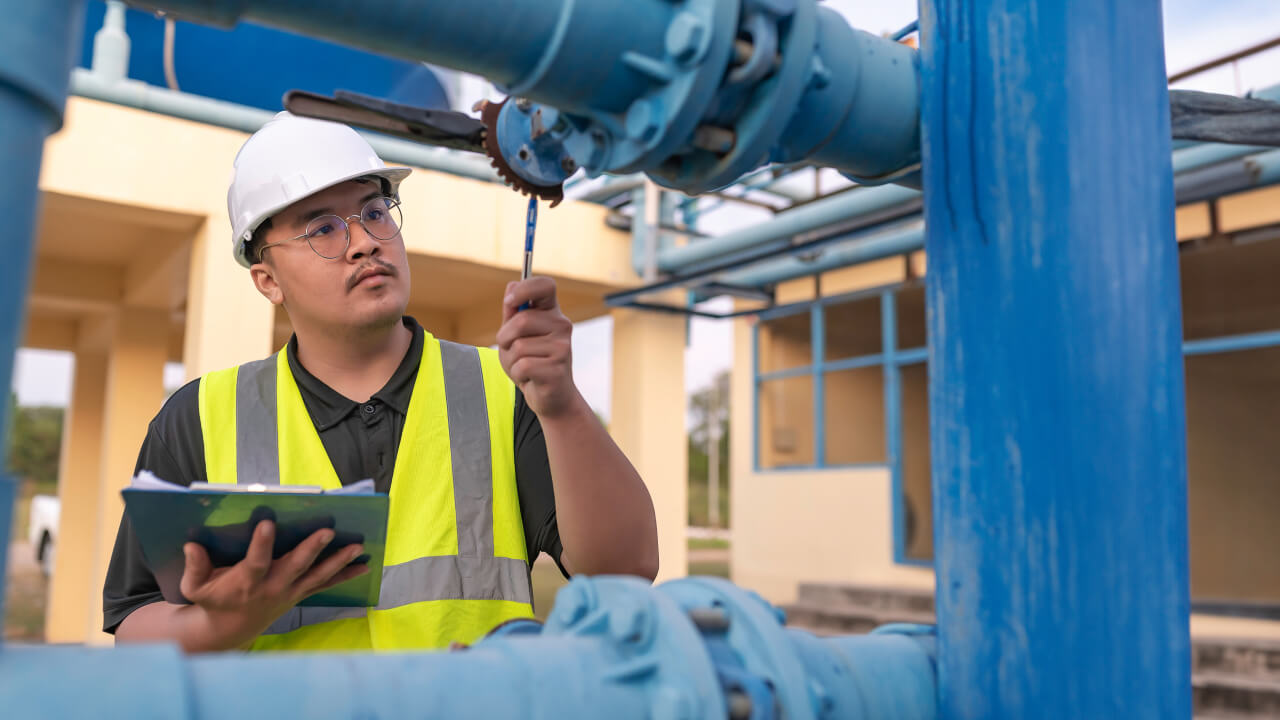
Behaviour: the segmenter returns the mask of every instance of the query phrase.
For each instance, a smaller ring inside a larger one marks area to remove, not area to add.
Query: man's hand
[[[270,521],[262,521],[255,529],[245,558],[233,566],[213,569],[206,550],[197,543],[184,544],[185,566],[179,590],[193,605],[186,608],[184,622],[195,637],[204,638],[210,648],[230,649],[246,647],[272,623],[306,597],[368,572],[367,565],[348,566],[364,549],[358,544],[347,546],[319,563],[315,560],[334,538],[334,531],[327,529],[318,530],[280,559],[271,559],[276,525]]]
[[[535,277],[527,280],[508,284],[503,303],[503,324],[496,337],[501,363],[507,374],[521,390],[529,406],[542,421],[554,419],[579,408],[583,401],[573,381],[571,343],[572,324],[558,308],[555,280],[545,277]],[[529,303],[529,309],[518,310],[524,303]]]

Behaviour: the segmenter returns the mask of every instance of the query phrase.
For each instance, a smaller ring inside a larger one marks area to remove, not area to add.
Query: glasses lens
[[[389,240],[395,237],[400,231],[402,218],[399,203],[388,197],[380,197],[372,200],[364,207],[361,216],[362,222],[367,232],[374,237],[381,240]]]
[[[328,259],[333,259],[342,255],[346,248],[348,236],[347,226],[344,220],[337,216],[331,215],[326,215],[314,219],[308,225],[306,231],[306,237],[313,250],[322,257]]]

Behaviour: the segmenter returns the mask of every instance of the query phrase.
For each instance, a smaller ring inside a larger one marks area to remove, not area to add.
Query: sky
[[[1171,73],[1280,35],[1280,0],[1165,0],[1164,21],[1167,67]],[[607,418],[611,405],[611,321],[606,317],[577,324],[573,335],[574,378],[587,401]],[[21,405],[65,405],[69,400],[73,358],[67,353],[20,349],[15,366],[14,387]],[[732,323],[725,321],[693,319],[685,353],[686,389],[691,392],[707,386],[716,373],[729,367],[732,350]],[[1233,93],[1280,83],[1280,47],[1228,67],[1217,69],[1178,84],[1178,88]],[[826,0],[824,4],[842,14],[854,26],[877,34],[892,32],[916,19],[916,0]],[[716,235],[767,218],[767,212],[733,207],[703,217],[699,230]],[[165,387],[172,388],[181,384],[184,374],[181,365],[170,365],[165,372]],[[842,181],[829,170],[823,174],[823,185],[830,186]],[[725,301],[713,301],[708,307],[720,312],[728,308]],[[812,182],[811,178],[798,178],[796,182]]]

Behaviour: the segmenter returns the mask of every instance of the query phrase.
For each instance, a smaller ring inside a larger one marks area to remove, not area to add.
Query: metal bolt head
[[[568,175],[573,174],[578,168],[577,164],[571,156],[566,155],[561,158],[560,164],[562,171]]]
[[[625,124],[628,136],[643,143],[648,143],[655,138],[659,130],[657,112],[650,101],[643,99],[639,99],[632,104],[627,112]]]
[[[518,155],[519,159],[523,162],[527,162],[531,159],[532,154],[530,150],[527,146],[522,146],[518,151]]]
[[[524,113],[528,113],[532,107],[532,101],[527,98],[518,98],[515,103],[517,109]]]
[[[638,645],[644,643],[648,638],[649,622],[650,618],[648,609],[640,603],[630,599],[625,599],[617,602],[610,611],[608,626],[610,636],[619,643],[634,644]]]
[[[583,578],[571,582],[560,590],[557,594],[555,604],[550,619],[558,623],[565,628],[571,628],[585,618],[595,606],[595,595],[587,579]]]
[[[811,88],[818,89],[824,89],[831,83],[832,74],[830,70],[817,55],[814,55],[812,61],[810,72],[809,84]]]
[[[666,51],[676,62],[686,67],[697,62],[706,44],[707,29],[701,18],[691,12],[686,11],[676,14],[668,28],[665,39]]]
[[[650,718],[654,720],[690,720],[694,717],[695,703],[687,689],[668,685],[653,690]]]

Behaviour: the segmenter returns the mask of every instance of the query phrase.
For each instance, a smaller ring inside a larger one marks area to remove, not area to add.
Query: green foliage
[[[729,527],[729,432],[730,426],[729,399],[729,374],[723,371],[715,378],[710,386],[693,394],[690,398],[691,427],[688,438],[688,522],[694,526],[706,526],[710,524],[708,509],[709,458],[708,450],[711,436],[718,438],[719,452],[719,526]]]
[[[8,471],[19,478],[33,483],[39,492],[52,492],[56,487],[60,454],[64,409],[56,407],[16,407],[11,404]]]

